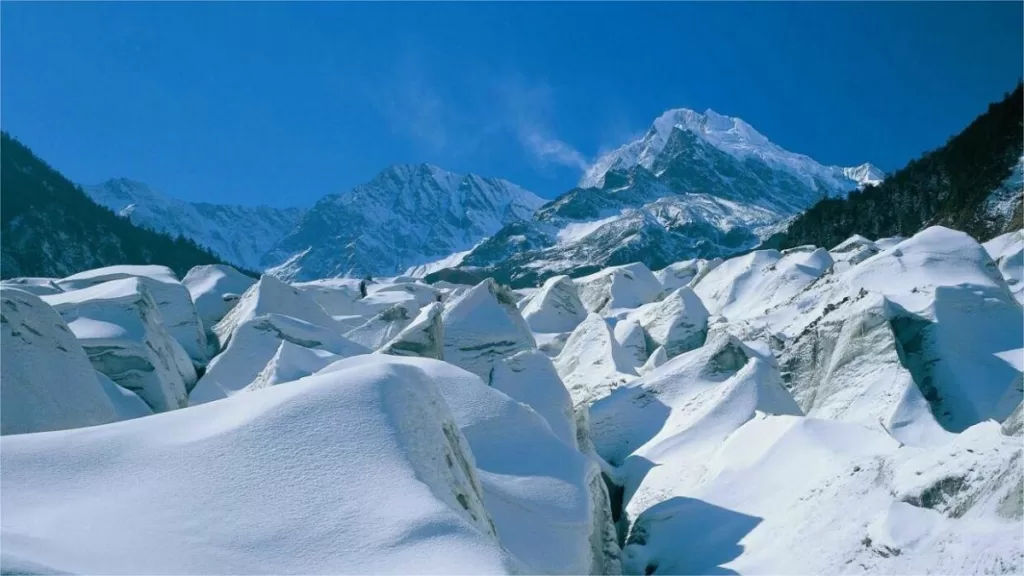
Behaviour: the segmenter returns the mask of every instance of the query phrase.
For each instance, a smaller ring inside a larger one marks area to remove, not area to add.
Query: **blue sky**
[[[1016,84],[1022,69],[1022,3],[561,3],[108,3],[4,2],[0,8],[0,124],[73,180],[92,184],[117,175],[138,179],[170,195],[196,201],[308,206],[324,194],[343,191],[397,162],[431,162],[449,169],[504,177],[550,198],[571,187],[589,160],[643,132],[660,112],[680,106],[741,117],[778,144],[830,164],[854,165],[868,160],[889,171],[945,141]]]

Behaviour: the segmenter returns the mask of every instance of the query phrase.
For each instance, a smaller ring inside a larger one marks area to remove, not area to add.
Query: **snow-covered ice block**
[[[56,294],[64,291],[56,284],[57,279],[52,278],[30,277],[9,278],[0,281],[0,286],[15,288],[40,296]]]
[[[503,359],[521,351],[533,349],[536,345],[532,333],[516,307],[515,298],[511,291],[488,278],[460,296],[446,304],[443,315],[444,333],[444,357],[446,361],[470,371],[488,381],[494,365]]]
[[[5,573],[26,571],[111,574],[402,573],[516,573],[528,572],[499,545],[468,444],[430,372],[375,356],[371,361],[345,366],[335,371],[193,408],[105,426],[0,438],[0,463],[2,467],[3,548],[0,564]]]
[[[495,366],[491,386],[512,398],[532,408],[546,420],[552,431],[558,438],[572,446],[576,447],[576,432],[572,401],[550,358],[539,350],[528,350],[513,355]]]
[[[986,251],[996,263],[1000,272],[1017,301],[1024,304],[1024,231],[1018,230],[997,237],[983,244]]]
[[[597,464],[555,435],[543,417],[532,409],[484,383],[479,377],[450,364],[429,359],[370,355],[341,360],[321,371],[321,375],[358,367],[378,365],[384,357],[390,370],[410,369],[421,373],[420,379],[436,382],[475,458],[486,507],[492,518],[502,545],[518,559],[527,573],[600,574],[618,572],[618,554],[605,487]]]
[[[2,338],[0,365],[0,411],[0,434],[16,434],[82,427],[115,421],[119,416],[81,346],[58,313],[34,294],[5,286],[0,289],[0,331]]]
[[[153,265],[132,266],[124,265],[90,270],[73,275],[58,281],[57,284],[66,292],[88,288],[108,281],[129,278],[138,278],[158,307],[164,328],[183,348],[196,367],[204,366],[209,359],[205,329],[198,314],[189,291],[168,267]]]
[[[410,325],[417,315],[417,309],[414,303],[405,302],[396,304],[378,313],[358,327],[345,333],[347,338],[371,350],[376,350],[380,348]]]
[[[196,382],[197,376],[192,361],[179,343],[165,328],[161,312],[149,292],[150,287],[159,283],[144,277],[130,276],[42,298],[58,311],[87,354],[94,368],[137,395],[156,413],[187,406],[187,394]]]
[[[256,280],[238,271],[230,265],[199,265],[189,270],[182,283],[188,290],[204,329],[212,334],[212,329],[238,302],[240,296],[254,284]]]
[[[667,356],[671,358],[681,353],[697,348],[703,344],[706,336],[709,314],[698,296],[689,287],[680,287],[673,291],[660,301],[644,305],[629,314],[626,320],[634,320],[641,325],[652,349],[656,347],[664,347]]]
[[[399,356],[414,356],[444,360],[444,327],[442,318],[443,304],[435,302],[425,306],[413,320],[389,341],[380,348],[377,352]]]
[[[604,315],[619,309],[632,309],[656,300],[662,290],[662,285],[650,270],[642,263],[635,263],[608,268],[587,276],[574,280],[581,300],[588,311]]]
[[[620,346],[606,320],[592,312],[572,333],[559,354],[554,361],[555,367],[569,391],[575,406],[587,404],[605,396],[618,387],[637,376],[635,369],[635,356]]]
[[[189,403],[194,406],[231,396],[248,388],[267,370],[276,371],[279,352],[286,355],[283,360],[290,367],[281,374],[307,375],[322,368],[325,364],[314,361],[312,355],[329,360],[335,359],[318,353],[308,354],[293,350],[287,346],[281,352],[282,342],[286,341],[299,347],[326,352],[338,358],[370,353],[368,349],[347,339],[332,329],[310,323],[294,317],[270,313],[255,317],[236,327],[226,349],[212,360],[205,373],[189,396]],[[301,368],[309,366],[310,370],[303,374]]]
[[[551,333],[570,332],[586,317],[587,311],[580,299],[575,284],[568,276],[557,276],[547,280],[541,288],[529,296],[528,301],[520,307],[523,317],[534,332]]]
[[[213,329],[222,350],[228,345],[238,327],[258,317],[270,314],[288,316],[326,329],[339,327],[337,322],[310,296],[270,275],[264,275],[245,292],[237,304]]]

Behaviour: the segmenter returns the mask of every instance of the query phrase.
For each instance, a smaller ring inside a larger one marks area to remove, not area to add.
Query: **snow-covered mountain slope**
[[[866,184],[879,182],[884,175],[869,163],[851,168],[821,165],[809,157],[781,149],[740,119],[724,117],[711,111],[701,115],[689,110],[672,110],[657,119],[646,135],[599,159],[574,188],[539,209],[531,222],[509,225],[459,259],[461,268],[478,268],[516,286],[537,285],[551,275],[640,261],[654,270],[684,259],[726,256],[751,249],[779,230],[783,222],[823,198],[842,196]]]
[[[129,219],[135,225],[168,234],[172,237],[183,236],[210,250],[225,261],[250,270],[259,270],[262,256],[295,227],[305,210],[301,208],[273,208],[265,206],[226,205],[207,203],[192,203],[172,198],[150,188],[146,184],[119,177],[97,185],[82,188],[94,201]]]
[[[307,280],[340,276],[386,276],[398,274],[409,268],[437,260],[470,248],[505,225],[530,218],[543,201],[534,194],[504,180],[452,173],[428,164],[392,166],[378,174],[374,179],[347,192],[324,197],[304,215],[297,227],[281,240],[261,261],[275,275],[290,280]]]

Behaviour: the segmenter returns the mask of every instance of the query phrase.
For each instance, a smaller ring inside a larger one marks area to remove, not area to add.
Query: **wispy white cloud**
[[[499,112],[506,121],[506,126],[516,137],[523,148],[531,157],[542,165],[560,165],[584,171],[589,167],[590,163],[586,156],[573,146],[557,137],[551,125],[551,118],[554,113],[554,101],[551,87],[542,83],[530,83],[519,77],[509,77],[495,83],[498,102],[505,108]]]
[[[557,136],[553,128],[555,109],[552,87],[542,83],[529,81],[518,75],[486,78],[475,77],[463,85],[446,89],[431,73],[428,64],[411,49],[402,59],[384,73],[379,84],[371,85],[367,93],[374,106],[387,122],[392,133],[407,138],[422,148],[425,155],[461,156],[466,153],[479,152],[492,145],[497,151],[509,137],[520,146],[524,154],[541,167],[561,166],[584,171],[590,166],[590,159],[574,146]]]

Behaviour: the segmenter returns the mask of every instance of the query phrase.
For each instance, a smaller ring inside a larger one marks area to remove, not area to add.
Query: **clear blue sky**
[[[1022,71],[1022,3],[673,3],[669,4],[343,3],[108,3],[4,2],[0,8],[0,124],[73,180],[92,184],[117,175],[138,179],[170,195],[197,201],[303,205],[366,180],[391,163],[428,161],[449,169],[507,178],[548,197],[571,188],[588,160],[644,131],[662,110],[684,107],[742,117],[779,145],[829,164],[854,165],[868,160],[889,171],[943,142],[1015,85]]]

